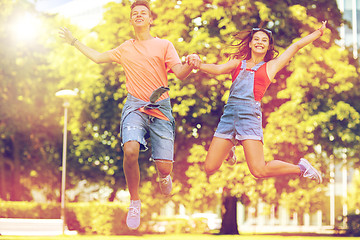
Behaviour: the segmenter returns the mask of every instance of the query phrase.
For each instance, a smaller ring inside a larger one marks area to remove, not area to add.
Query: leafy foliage
[[[358,63],[350,60],[349,52],[338,47],[334,42],[339,36],[337,29],[343,21],[335,0],[317,0],[315,5],[308,1],[286,0],[281,1],[187,0],[156,0],[151,2],[155,22],[151,29],[151,35],[171,40],[181,57],[197,52],[206,63],[221,63],[226,61],[234,32],[259,26],[269,28],[275,36],[276,48],[281,52],[293,42],[317,29],[321,20],[329,19],[328,28],[323,37],[300,51],[288,66],[279,73],[263,100],[265,155],[266,160],[278,159],[294,163],[304,156],[319,167],[328,181],[328,158],[342,159],[344,155],[358,167],[359,161],[359,106]],[[36,42],[16,42],[12,37],[10,24],[0,24],[1,42],[0,54],[0,168],[0,198],[14,200],[31,199],[30,190],[37,187],[46,194],[47,199],[54,200],[59,196],[59,189],[62,117],[61,101],[56,99],[54,95],[57,90],[65,88],[76,89],[79,96],[72,101],[70,109],[68,169],[69,175],[68,188],[74,187],[81,179],[113,188],[110,200],[115,200],[117,190],[126,187],[122,166],[122,151],[119,140],[119,123],[121,111],[126,98],[125,75],[122,67],[116,64],[96,65],[71,47],[60,42],[56,35],[56,28],[69,25],[67,21],[57,16],[35,12],[34,6],[23,0],[15,1],[6,0],[1,2],[0,22],[5,23],[25,11],[30,12],[38,17],[44,25]],[[182,82],[169,73],[169,83],[176,129],[173,201],[176,206],[183,204],[190,211],[204,211],[214,208],[221,200],[221,195],[236,196],[244,205],[255,205],[259,201],[272,205],[281,202],[296,211],[312,212],[321,208],[325,187],[314,188],[314,184],[307,181],[300,181],[294,176],[273,179],[259,180],[251,177],[240,146],[236,151],[240,163],[233,167],[224,165],[214,176],[207,177],[202,169],[208,146],[218,123],[228,96],[232,78],[228,76],[213,76],[200,72],[195,72]],[[129,21],[131,1],[125,0],[120,3],[108,3],[101,23],[90,31],[80,29],[75,26],[69,26],[74,35],[87,45],[101,52],[114,48],[134,36]],[[169,199],[160,198],[155,168],[148,160],[150,152],[140,154],[140,163],[142,186],[141,193],[144,199],[144,205],[157,212]],[[5,179],[10,182],[13,190],[4,187]]]
[[[59,155],[61,136],[61,128],[59,128],[59,112],[57,108],[57,102],[54,95],[60,79],[51,66],[49,55],[55,39],[46,37],[51,32],[53,20],[46,15],[36,12],[33,6],[23,1],[2,1],[0,18],[1,24],[0,31],[2,36],[0,39],[1,43],[0,54],[1,58],[0,83],[0,164],[1,174],[3,179],[0,194],[1,198],[13,200],[31,200],[30,188],[38,188],[43,190],[46,195],[56,184],[60,157]],[[16,29],[16,22],[21,20],[27,14],[42,23],[41,27],[42,31],[36,41],[32,41],[15,37],[19,32],[14,31],[25,31],[26,29]],[[41,186],[45,180],[48,184],[47,188]],[[50,193],[48,198],[53,199]],[[5,179],[9,182],[4,184]],[[32,186],[28,185],[29,180]]]

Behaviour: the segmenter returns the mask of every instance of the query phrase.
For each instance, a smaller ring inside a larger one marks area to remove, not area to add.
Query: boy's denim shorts
[[[225,107],[224,112],[221,118],[214,136],[217,137],[231,140],[235,144],[244,140],[250,139],[255,140],[259,140],[263,142],[262,117],[261,106],[260,102],[254,101],[239,101],[238,104],[227,104]]]
[[[136,141],[140,143],[140,151],[146,151],[148,148],[146,139],[150,136],[151,148],[152,152],[151,159],[156,160],[169,160],[173,161],[174,149],[174,144],[175,130],[173,121],[168,121],[156,118],[149,115],[136,110],[137,111],[130,112],[125,118],[121,127],[122,137],[122,145],[129,141]]]

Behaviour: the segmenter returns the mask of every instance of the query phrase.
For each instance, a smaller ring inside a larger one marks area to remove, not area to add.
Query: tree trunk
[[[0,162],[0,199],[5,200],[6,196],[5,181],[5,164],[4,159],[1,159]]]
[[[12,160],[6,157],[2,157],[0,161],[0,197],[2,200],[9,201],[10,199],[10,193],[12,182],[11,176],[14,169],[14,164]]]
[[[21,193],[20,176],[21,167],[20,158],[20,147],[17,139],[15,136],[11,136],[11,138],[13,146],[13,159],[14,167],[12,170],[12,181],[10,189],[10,200],[13,201],[21,201],[22,191]]]
[[[222,221],[222,225],[220,230],[220,234],[230,234],[234,235],[235,234],[239,234],[238,230],[237,221],[237,198],[232,196],[225,196],[223,200],[223,208]]]

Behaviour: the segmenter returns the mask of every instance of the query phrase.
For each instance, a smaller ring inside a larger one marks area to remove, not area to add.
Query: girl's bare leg
[[[249,169],[253,176],[260,178],[279,176],[284,175],[295,174],[300,175],[300,167],[297,165],[278,160],[274,160],[269,162],[265,162],[262,142],[257,140],[243,140],[242,145],[244,149],[245,156]]]
[[[208,175],[212,174],[219,169],[223,162],[226,158],[232,146],[234,145],[231,140],[215,137],[213,137],[213,138],[208,151],[205,162],[205,171]]]

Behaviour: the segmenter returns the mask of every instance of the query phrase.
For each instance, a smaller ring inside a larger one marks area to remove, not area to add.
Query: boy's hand
[[[69,44],[73,45],[75,40],[77,39],[75,38],[74,38],[70,30],[69,30],[65,27],[61,27],[59,33],[59,37],[63,39],[64,39],[65,42]]]
[[[186,55],[185,62],[187,63],[195,69],[199,69],[200,67],[201,61],[200,57],[196,54],[191,54],[187,56]]]

